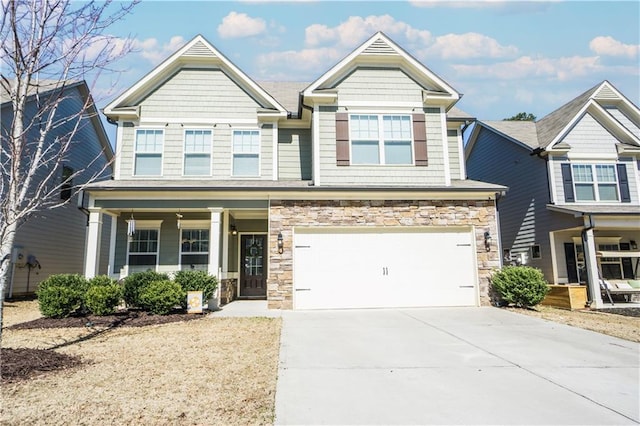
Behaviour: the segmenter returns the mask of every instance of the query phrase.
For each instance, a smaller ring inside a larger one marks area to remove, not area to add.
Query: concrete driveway
[[[283,313],[284,320],[276,398],[276,424],[310,425],[315,424],[413,424],[538,424],[551,425],[574,424],[636,424],[640,422],[639,369],[640,345],[600,334],[516,314],[495,308],[433,308],[397,310],[292,311]]]

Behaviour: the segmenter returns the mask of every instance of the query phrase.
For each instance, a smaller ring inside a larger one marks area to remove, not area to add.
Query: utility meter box
[[[20,247],[14,247],[12,251],[12,255],[11,260],[14,265],[18,267],[24,267],[26,264],[27,259],[24,248]]]

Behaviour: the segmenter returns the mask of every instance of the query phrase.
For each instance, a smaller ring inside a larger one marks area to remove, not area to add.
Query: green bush
[[[81,308],[83,300],[83,293],[77,289],[71,287],[60,285],[47,285],[38,289],[37,293],[39,309],[43,316],[51,318],[62,318],[67,317],[74,313]]]
[[[187,302],[186,297],[188,291],[203,291],[203,300],[205,303],[213,296],[218,284],[217,277],[210,275],[205,271],[184,270],[176,272],[175,275],[174,281],[179,284],[183,291],[183,296],[181,302],[182,309],[187,309]]]
[[[114,313],[121,301],[123,292],[122,287],[116,283],[113,283],[108,285],[95,285],[88,288],[85,297],[85,304],[89,311],[96,315],[108,315]]]
[[[117,281],[113,279],[106,275],[99,275],[92,278],[88,281],[89,287],[98,286],[109,286],[117,283]]]
[[[84,297],[89,285],[87,280],[81,275],[77,274],[56,274],[50,276],[39,284],[36,294],[38,298],[40,311],[45,317],[53,317],[57,318],[66,317],[78,311],[85,312]]]
[[[142,272],[134,273],[124,279],[123,298],[128,307],[142,307],[140,300],[140,294],[143,288],[152,282],[157,281],[169,280],[167,274],[162,273],[158,273],[154,271],[146,271]]]
[[[548,291],[548,284],[540,270],[538,269],[526,266],[507,266],[491,275],[491,284],[493,288],[504,301],[520,307],[531,307],[540,303],[545,297]]]
[[[169,280],[152,281],[142,288],[139,294],[139,299],[141,307],[145,310],[149,311],[154,314],[162,315],[167,314],[176,306],[181,304],[184,293],[179,284]]]

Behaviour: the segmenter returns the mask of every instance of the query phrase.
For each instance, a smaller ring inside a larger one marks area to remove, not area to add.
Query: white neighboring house
[[[607,81],[603,81],[536,122],[506,121],[478,121],[469,138],[465,151],[468,177],[509,186],[509,192],[499,203],[502,251],[505,255],[518,262],[540,268],[552,284],[589,284],[589,294],[592,306],[601,307],[600,279],[617,284],[622,289],[637,282],[640,272],[640,175],[640,109]]]
[[[36,291],[40,282],[53,274],[70,273],[83,274],[86,236],[88,221],[88,212],[80,209],[78,203],[78,195],[63,187],[56,202],[67,200],[67,204],[53,209],[45,209],[36,213],[20,226],[16,234],[12,256],[12,263],[5,290],[6,296],[15,297],[31,294]],[[63,99],[58,110],[58,117],[75,116],[89,101],[89,108],[65,157],[59,166],[58,176],[60,180],[55,184],[60,184],[66,180],[69,175],[85,170],[69,182],[69,186],[75,186],[85,183],[89,176],[99,174],[100,179],[110,179],[112,170],[110,163],[113,158],[113,150],[85,81],[66,84],[62,95],[59,89],[40,91],[39,98],[44,99],[50,96],[59,96]],[[13,115],[11,102],[5,102],[7,93],[3,91],[1,108],[2,136],[3,144]],[[108,244],[109,240],[108,235],[104,239],[104,249],[100,256],[100,265],[96,272],[102,274],[108,274]],[[47,134],[48,144],[69,132],[69,126],[63,126]],[[35,96],[31,96],[28,101],[28,111],[32,112],[37,109]],[[100,229],[108,232],[110,228],[110,221],[107,217]]]

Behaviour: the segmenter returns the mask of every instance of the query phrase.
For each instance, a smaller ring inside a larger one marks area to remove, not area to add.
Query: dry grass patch
[[[59,353],[80,357],[83,362],[81,366],[40,376],[28,381],[3,384],[0,423],[8,425],[35,424],[234,424],[269,424],[273,423],[281,320],[269,318],[216,318],[206,317],[198,320],[138,328],[118,328],[55,350]],[[80,337],[89,330],[58,329],[18,330],[3,330],[3,346],[12,348],[27,347],[45,348]],[[11,309],[5,311],[8,320],[11,316]]]
[[[549,306],[539,305],[534,309],[506,308],[514,312],[585,329],[616,337],[635,342],[640,342],[640,317],[634,316],[627,316],[592,310],[577,310],[573,311],[551,307]]]

